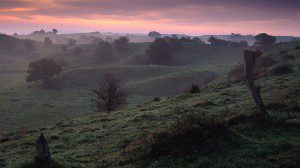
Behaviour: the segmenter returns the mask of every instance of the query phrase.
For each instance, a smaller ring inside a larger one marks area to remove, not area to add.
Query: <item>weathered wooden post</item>
[[[253,72],[255,64],[257,60],[262,54],[262,52],[258,50],[257,51],[245,50],[244,53],[244,69],[245,81],[247,86],[251,92],[252,96],[257,107],[260,113],[261,119],[264,121],[266,121],[268,117],[268,114],[266,110],[263,102],[261,96],[260,87],[259,85],[255,86],[254,80],[254,76]]]
[[[41,133],[37,141],[37,149],[39,156],[40,157],[44,160],[46,165],[51,168],[52,168],[52,159],[50,151],[46,140],[43,133]]]

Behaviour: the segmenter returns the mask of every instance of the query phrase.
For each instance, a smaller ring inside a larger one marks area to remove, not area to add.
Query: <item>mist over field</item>
[[[238,0],[199,1],[187,0],[146,1],[128,0],[124,1],[90,0],[31,0],[1,0],[0,6],[0,167],[196,167],[298,167],[300,159],[300,139],[299,120],[300,87],[299,69],[300,45],[299,2],[294,0],[280,1],[248,1]]]

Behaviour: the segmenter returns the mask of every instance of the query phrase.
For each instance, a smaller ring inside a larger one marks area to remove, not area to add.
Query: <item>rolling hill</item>
[[[167,98],[117,110],[110,113],[95,113],[72,120],[64,121],[55,125],[43,127],[38,129],[1,133],[0,151],[1,149],[0,164],[8,167],[25,166],[29,167],[37,164],[33,157],[35,153],[35,142],[41,131],[44,133],[49,143],[53,158],[60,167],[197,167],[201,166],[210,167],[298,167],[300,150],[299,145],[300,132],[299,127],[287,124],[284,120],[300,117],[299,110],[299,65],[300,49],[290,48],[283,51],[265,55],[260,59],[260,65],[269,65],[258,67],[259,78],[255,81],[261,85],[262,97],[270,117],[268,122],[264,123],[257,118],[257,112],[249,91],[243,82],[239,80],[241,71],[237,71],[239,66],[233,68],[228,74],[224,75],[202,87],[199,92],[194,94],[186,93],[173,97]],[[149,79],[141,79],[142,86]],[[169,79],[167,75],[161,77]],[[294,57],[285,57],[290,54]],[[163,67],[151,67],[155,69]]]

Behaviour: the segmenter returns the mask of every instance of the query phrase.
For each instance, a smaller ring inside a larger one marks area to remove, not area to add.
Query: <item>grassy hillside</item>
[[[1,112],[0,125],[0,130],[13,130],[33,128],[57,123],[61,121],[75,118],[91,112],[90,101],[90,89],[97,86],[97,82],[107,73],[113,73],[124,80],[129,95],[128,106],[137,105],[135,104],[150,100],[157,96],[161,96],[165,97],[173,95],[179,94],[193,83],[201,85],[207,83],[206,79],[212,79],[221,73],[220,71],[229,68],[223,66],[191,67],[147,66],[115,66],[111,67],[81,68],[64,72],[61,77],[63,81],[59,89],[42,89],[36,86],[36,84],[28,85],[25,81],[26,72],[12,72],[0,73],[1,80],[0,85],[0,108]]]
[[[67,167],[189,167],[295,167],[299,164],[300,146],[300,132],[299,127],[287,125],[284,121],[291,118],[299,117],[299,99],[300,93],[299,82],[299,63],[300,51],[294,48],[286,51],[265,56],[260,63],[264,64],[270,60],[276,60],[266,66],[259,68],[257,81],[262,89],[262,97],[270,117],[269,121],[265,123],[260,122],[256,116],[256,109],[249,91],[243,82],[239,80],[241,76],[238,68],[232,69],[231,73],[220,78],[201,88],[200,92],[195,94],[187,93],[171,98],[167,98],[160,101],[144,103],[134,107],[125,108],[109,113],[103,113],[91,114],[74,120],[66,121],[56,125],[33,130],[26,130],[19,132],[11,132],[1,133],[2,141],[0,145],[0,164],[10,167],[22,166],[33,164],[33,157],[35,153],[35,142],[41,131],[45,134],[50,146],[54,160]],[[294,55],[294,60],[286,59],[286,55]]]
[[[131,43],[129,51],[118,54],[118,59],[114,62],[107,64],[96,62],[94,57],[92,56],[97,44],[86,44],[78,45],[82,50],[82,54],[75,56],[71,48],[64,52],[61,49],[61,45],[54,45],[47,48],[43,43],[35,42],[37,50],[30,53],[26,53],[22,54],[21,50],[17,51],[14,55],[7,55],[0,58],[0,79],[0,92],[1,96],[0,101],[1,106],[0,131],[11,130],[27,129],[54,124],[63,120],[72,119],[91,112],[89,90],[96,85],[99,80],[107,73],[111,73],[120,78],[126,83],[126,88],[129,94],[128,102],[128,106],[134,105],[151,100],[156,96],[163,97],[167,97],[180,94],[192,84],[204,85],[216,77],[227,72],[234,61],[227,64],[222,64],[216,60],[223,56],[210,53],[211,58],[204,56],[204,53],[197,55],[202,65],[201,66],[167,66],[145,65],[132,65],[132,58],[136,55],[143,55],[149,43]],[[30,61],[47,57],[51,57],[56,59],[65,61],[68,66],[63,67],[63,72],[60,77],[62,81],[60,88],[55,90],[45,90],[40,88],[35,84],[26,84],[25,79],[26,75],[25,71]],[[196,61],[193,54],[199,51],[198,46],[187,47],[190,45],[185,43],[188,50],[183,51],[187,53],[180,53],[182,57],[180,61],[187,60],[186,63],[193,59]],[[213,65],[203,65],[213,59]]]

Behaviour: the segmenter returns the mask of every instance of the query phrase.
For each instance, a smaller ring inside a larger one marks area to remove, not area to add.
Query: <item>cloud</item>
[[[58,20],[70,18],[79,20],[83,23],[92,25],[97,23],[101,24],[111,22],[119,22],[126,27],[126,22],[130,23],[139,21],[141,23],[149,22],[158,27],[162,27],[166,28],[166,24],[171,24],[174,28],[179,26],[187,28],[195,27],[205,27],[215,25],[214,29],[220,31],[220,27],[225,24],[229,26],[230,24],[235,25],[239,25],[243,23],[247,25],[252,24],[257,27],[265,29],[272,26],[282,27],[282,24],[287,27],[293,25],[300,26],[294,23],[299,21],[300,1],[296,0],[251,0],[196,0],[0,0],[0,17],[8,15],[33,22],[42,21],[40,16],[51,18],[51,21],[55,24],[55,18]],[[278,33],[283,33],[282,29],[278,29]],[[292,33],[300,33],[295,31]]]

